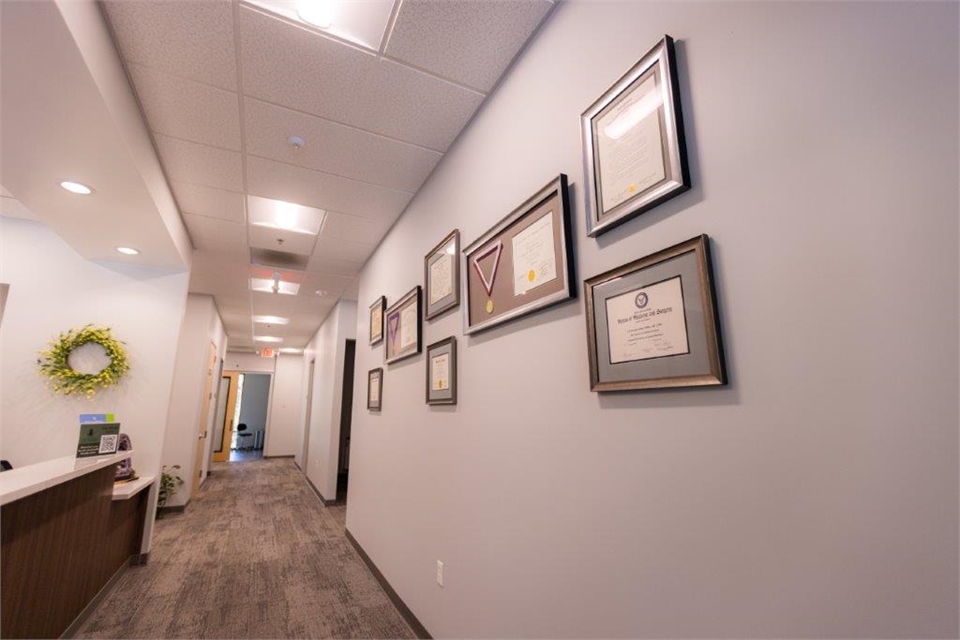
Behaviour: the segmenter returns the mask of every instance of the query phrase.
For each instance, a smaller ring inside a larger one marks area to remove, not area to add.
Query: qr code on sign
[[[107,453],[113,453],[117,451],[117,445],[118,435],[103,435],[100,440],[100,444],[98,453],[102,454]]]

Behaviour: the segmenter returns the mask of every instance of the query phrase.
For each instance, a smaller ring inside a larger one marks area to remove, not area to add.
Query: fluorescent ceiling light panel
[[[257,315],[252,317],[255,323],[268,324],[273,324],[284,325],[289,324],[290,320],[288,318],[276,316],[264,315]]]
[[[317,235],[321,228],[325,215],[323,210],[292,203],[255,196],[247,196],[249,221],[253,225],[297,233]]]
[[[283,338],[271,336],[255,336],[254,340],[259,342],[276,343],[282,342]]]
[[[278,350],[280,353],[289,354],[299,354],[303,353],[303,349],[295,348],[282,348]]]
[[[250,278],[251,290],[256,291],[270,293],[276,293],[290,295],[297,295],[300,286],[299,283],[294,283],[281,280],[277,281],[270,279]],[[274,291],[275,284],[278,288],[278,291]]]
[[[322,0],[322,4],[328,5],[330,14],[330,27],[321,27],[325,33],[361,46],[374,52],[378,52],[385,33],[395,0]],[[306,21],[300,11],[305,2],[295,0],[242,0],[241,4],[253,6],[315,29],[319,26]],[[304,8],[303,13],[309,15],[309,9]]]

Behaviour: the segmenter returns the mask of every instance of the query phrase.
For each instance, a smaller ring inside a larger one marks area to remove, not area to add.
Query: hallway
[[[410,630],[344,535],[346,506],[325,507],[311,491],[291,459],[269,459],[255,462],[217,463],[200,493],[183,514],[168,515],[157,522],[148,566],[129,568],[75,636],[85,638],[413,638]]]

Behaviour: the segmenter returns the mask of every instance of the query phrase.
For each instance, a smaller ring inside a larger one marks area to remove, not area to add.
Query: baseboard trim
[[[158,509],[158,513],[165,515],[177,513],[184,513],[189,503],[188,502],[183,505],[169,506],[170,507],[165,506]]]
[[[292,454],[288,455],[269,455],[271,456],[264,455],[263,458],[266,459],[277,459],[288,458],[292,458],[296,457]]]
[[[369,556],[348,529],[345,529],[345,535],[396,608],[418,638],[426,640],[432,640],[432,637],[424,626],[417,618],[386,579]]]
[[[87,620],[100,603],[104,600],[118,581],[134,562],[134,558],[144,557],[148,554],[134,554],[125,562],[121,565],[102,588],[90,601],[61,635],[60,638],[73,638],[80,628]]]
[[[305,479],[308,485],[324,506],[332,506],[340,504],[335,500],[329,500],[323,497],[323,496],[317,487],[313,483],[310,478],[305,475]]]
[[[129,562],[129,566],[140,566],[148,564],[149,556],[149,552],[145,553],[135,554],[130,557]]]

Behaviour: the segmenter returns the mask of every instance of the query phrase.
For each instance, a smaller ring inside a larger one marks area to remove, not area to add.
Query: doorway
[[[240,373],[237,391],[237,403],[235,419],[236,428],[234,432],[229,461],[262,460],[267,426],[271,378],[271,374],[261,373]]]
[[[347,340],[345,347],[343,382],[342,389],[339,452],[336,498],[337,502],[346,502],[349,470],[350,438],[351,434],[353,393],[354,385],[354,372],[356,340]]]

